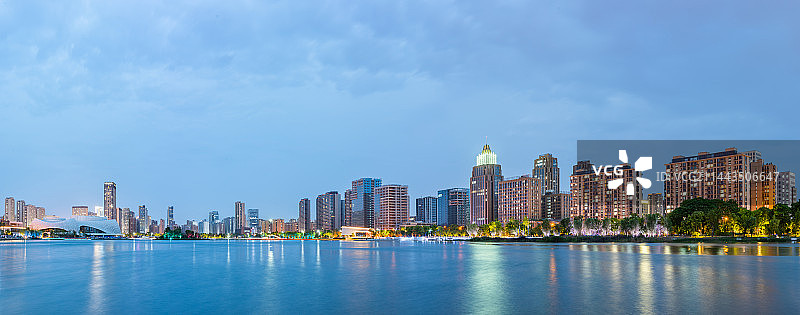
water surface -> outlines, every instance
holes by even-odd
[[[625,313],[667,314],[688,313],[796,313],[800,304],[800,248],[793,244],[770,245],[574,244],[529,244],[421,243],[393,241],[344,242],[329,241],[67,241],[0,242],[0,313],[50,313],[55,312],[117,314],[163,313],[309,313],[313,312],[414,314],[427,313]]]

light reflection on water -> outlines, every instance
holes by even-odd
[[[167,311],[210,313],[302,313],[317,312],[358,313],[586,313],[794,313],[800,305],[794,294],[800,290],[800,253],[796,244],[762,244],[740,245],[708,244],[524,244],[424,243],[385,241],[110,241],[0,242],[0,304],[3,313],[48,313],[56,311],[75,313],[163,313]]]

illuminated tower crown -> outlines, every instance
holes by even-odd
[[[488,144],[485,144],[481,153],[477,156],[476,160],[477,166],[484,165],[493,164],[497,164],[496,158],[496,154],[492,152]]]

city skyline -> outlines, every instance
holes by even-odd
[[[240,5],[161,3],[156,11],[133,3],[58,3],[4,2],[0,8],[0,28],[8,35],[0,39],[0,92],[1,138],[19,154],[4,155],[0,193],[47,207],[53,214],[68,216],[73,205],[103,206],[101,182],[110,181],[119,184],[118,204],[133,209],[145,203],[150,213],[162,216],[167,206],[175,206],[177,222],[202,217],[211,209],[229,213],[231,201],[244,200],[271,217],[295,217],[297,200],[333,190],[343,194],[353,178],[374,177],[408,186],[411,198],[430,195],[448,187],[467,187],[474,151],[488,139],[508,176],[528,174],[536,157],[550,151],[560,159],[560,190],[567,190],[570,166],[575,165],[575,139],[695,139],[790,139],[800,128],[783,117],[793,117],[798,66],[792,32],[798,28],[796,3],[762,4],[710,2],[692,4],[690,10],[680,3],[626,3],[624,12],[616,9],[622,3],[428,3],[294,4],[282,6],[258,3]],[[384,130],[402,131],[390,141],[381,141]]]

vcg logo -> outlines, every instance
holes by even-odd
[[[619,164],[617,165],[602,165],[592,166],[594,173],[598,176],[602,173],[607,176],[611,176],[613,175],[621,177],[624,173],[623,169],[623,165]],[[634,167],[636,172],[643,172],[652,169],[652,157],[641,157],[636,160]],[[625,179],[623,178],[617,178],[608,182],[608,188],[613,190],[619,188],[624,183]],[[636,181],[646,189],[651,187],[651,182],[649,179],[637,176]],[[634,182],[628,182],[626,186],[626,194],[632,197],[635,193]],[[628,158],[626,150],[619,150],[619,160],[623,163],[628,163]]]

